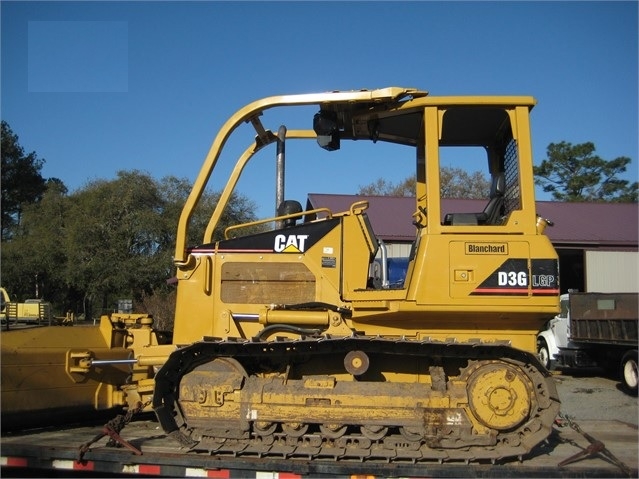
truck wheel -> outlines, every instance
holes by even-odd
[[[546,342],[543,338],[538,341],[538,357],[540,361],[545,368],[549,370],[553,367],[553,361],[551,361],[549,349]]]
[[[628,351],[623,357],[621,363],[621,379],[624,387],[633,395],[637,395],[639,379],[638,378],[638,352],[634,350],[632,351]]]

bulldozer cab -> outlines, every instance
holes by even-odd
[[[336,312],[354,322],[340,330],[341,334],[356,329],[355,321],[370,324],[395,318],[397,328],[432,318],[448,318],[453,328],[463,329],[462,323],[478,312],[496,327],[499,320],[518,319],[514,328],[526,336],[525,349],[534,349],[527,332],[539,329],[542,319],[555,314],[558,308],[558,264],[555,252],[543,231],[545,223],[538,220],[535,210],[529,114],[536,101],[531,97],[434,97],[421,90],[394,87],[385,89],[271,97],[247,105],[228,120],[213,143],[180,218],[175,254],[178,282],[175,341],[185,343],[206,336],[229,336],[248,337],[260,328],[275,321],[288,321],[280,311],[311,308],[317,316],[307,322],[324,330],[339,321],[330,314]],[[299,202],[285,202],[274,217],[228,227],[223,240],[212,241],[224,211],[247,163],[263,148],[297,140],[310,140],[329,152],[340,150],[345,142],[401,145],[414,151],[415,211],[406,221],[415,224],[415,240],[405,261],[405,277],[392,284],[388,281],[390,259],[385,243],[378,238],[367,215],[368,202],[356,200],[346,211],[317,210],[303,211]],[[238,158],[198,246],[186,245],[189,221],[229,137],[244,122],[253,126],[254,136]],[[453,211],[444,211],[442,198],[447,196],[441,168],[458,163],[485,172],[491,186],[484,199],[472,205],[458,201]],[[286,124],[284,137],[275,134],[264,125],[270,111],[295,106],[315,106],[315,112],[303,125]],[[380,278],[372,278],[374,269]]]

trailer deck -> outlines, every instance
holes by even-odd
[[[348,478],[359,477],[375,478],[380,477],[638,477],[638,432],[636,426],[618,421],[582,421],[574,428],[566,421],[558,420],[549,439],[521,460],[505,460],[494,463],[434,463],[347,461],[337,462],[325,459],[293,459],[276,454],[259,457],[229,457],[185,452],[170,438],[165,435],[155,420],[132,421],[121,432],[122,437],[143,453],[139,455],[123,447],[107,447],[108,436],[94,443],[79,462],[80,446],[92,440],[102,430],[99,425],[26,431],[2,435],[0,449],[2,477],[68,477],[73,476],[96,477],[100,475],[127,477],[143,476],[168,477],[256,478],[291,479],[314,477]],[[568,464],[559,465],[572,457],[576,460]]]

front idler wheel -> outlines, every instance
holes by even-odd
[[[534,391],[532,383],[522,370],[513,365],[501,362],[482,362],[475,365],[469,373],[467,383],[467,390],[471,412],[481,424],[489,428],[501,431],[511,430],[523,424],[530,416]]]

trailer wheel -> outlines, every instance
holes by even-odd
[[[624,387],[633,395],[637,395],[639,382],[638,375],[638,353],[635,349],[627,352],[623,357],[621,363],[621,379]]]
[[[546,369],[550,370],[554,365],[554,361],[551,360],[550,355],[549,348],[546,342],[542,337],[538,341],[538,347],[537,351],[539,360]]]

